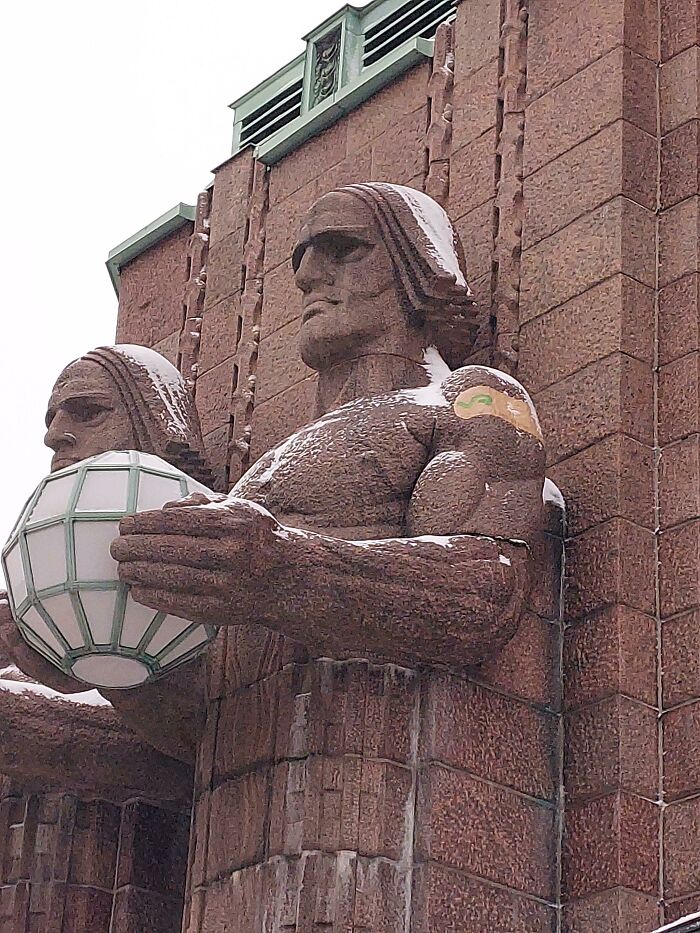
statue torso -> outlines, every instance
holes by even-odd
[[[367,539],[403,535],[405,514],[415,483],[431,457],[431,445],[439,409],[420,396],[427,390],[406,390],[372,398],[359,399],[325,415],[299,431],[261,458],[235,486],[232,494],[256,501],[266,507],[281,523],[349,539]]]

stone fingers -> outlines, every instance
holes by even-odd
[[[214,597],[223,601],[230,599],[235,600],[237,592],[240,588],[241,574],[236,572],[197,568],[184,568],[178,564],[154,563],[150,562],[122,562],[119,566],[119,574],[122,581],[136,587],[144,587],[174,594],[188,594]]]
[[[205,598],[184,593],[174,593],[170,590],[166,590],[145,586],[134,586],[131,592],[133,597],[137,602],[150,608],[165,612],[190,621],[206,624],[220,625],[230,623],[231,609],[223,600],[210,597]],[[241,622],[248,621],[241,618]]]
[[[220,539],[210,540],[200,537],[193,541],[192,536],[181,534],[164,535],[158,534],[130,534],[115,539],[110,548],[112,556],[115,560],[128,563],[141,562],[156,564],[166,564],[205,569],[227,569],[238,554],[247,549],[248,541],[243,536],[239,541],[232,539],[223,544]]]
[[[186,535],[196,537],[220,538],[230,534],[235,524],[229,511],[225,508],[212,508],[192,506],[139,513],[123,518],[120,523],[120,531],[122,535]]]

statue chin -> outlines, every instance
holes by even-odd
[[[312,369],[319,372],[329,368],[347,357],[348,346],[351,340],[338,339],[338,332],[323,334],[320,328],[313,327],[317,322],[309,322],[302,326],[299,343],[300,356],[303,362]]]

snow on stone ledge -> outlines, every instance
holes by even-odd
[[[83,692],[71,694],[62,694],[44,685],[32,682],[4,679],[0,679],[0,691],[21,695],[26,695],[38,697],[85,706],[103,706],[110,707],[111,703],[100,695],[97,690],[90,690]]]
[[[687,927],[688,933],[694,930],[700,930],[700,913],[696,913],[684,917],[672,923],[657,929],[654,933],[671,933],[671,931],[677,931],[677,933],[682,933],[688,924],[695,924]]]

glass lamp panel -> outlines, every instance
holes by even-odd
[[[23,508],[12,529],[10,537],[14,535],[21,526],[25,524],[31,511],[36,503],[32,504],[35,497],[35,492],[28,499]]]
[[[198,647],[203,647],[208,641],[208,636],[206,628],[200,624],[176,647],[167,652],[159,660],[160,664],[164,666],[172,663]]]
[[[167,478],[147,473],[141,472],[139,476],[139,485],[137,505],[137,512],[160,509],[167,502],[180,500],[183,496],[180,480],[176,477]]]
[[[116,688],[125,688],[137,686],[147,680],[150,675],[150,670],[146,665],[136,659],[121,657],[110,654],[91,654],[78,659],[73,665],[72,672],[79,679],[89,684],[101,687]]]
[[[125,647],[136,648],[147,631],[157,612],[136,602],[129,593],[126,602],[120,644]]]
[[[128,452],[122,451],[111,451],[98,455],[91,459],[91,463],[103,465],[103,464],[118,465],[122,466],[130,464],[130,456]]]
[[[126,512],[128,498],[129,470],[88,470],[76,507],[76,511],[83,512]]]
[[[27,587],[20,550],[18,541],[6,555],[5,559],[8,587],[11,593],[15,608],[19,606],[27,596]]]
[[[22,623],[28,628],[52,649],[61,658],[65,656],[65,650],[62,644],[54,634],[38,611],[33,607],[29,607],[24,613],[22,617]]]
[[[155,656],[165,649],[170,643],[193,624],[174,616],[167,616],[161,623],[157,631],[149,643],[146,650],[151,655]]]
[[[117,563],[110,555],[110,545],[119,535],[119,526],[117,521],[98,521],[76,520],[73,524],[73,529],[76,565],[76,577],[79,582],[103,581],[109,582],[118,580]]]
[[[84,647],[85,641],[75,614],[71,597],[67,592],[59,595],[42,600],[42,606],[68,643],[73,648]]]
[[[176,469],[166,461],[155,455],[142,452],[137,453],[139,463],[144,467],[159,471],[173,474],[176,473]]]
[[[65,533],[63,522],[27,533],[26,538],[34,584],[36,591],[65,583],[67,577],[66,560]]]
[[[63,516],[68,507],[69,500],[74,488],[78,472],[73,471],[69,474],[60,476],[47,482],[28,519],[28,525],[51,518]]]
[[[93,640],[97,644],[110,644],[111,638],[117,594],[117,590],[83,590],[79,595]]]
[[[28,626],[22,626],[19,630],[25,640],[43,656],[57,665],[61,659],[50,649],[42,642],[38,638]]]

